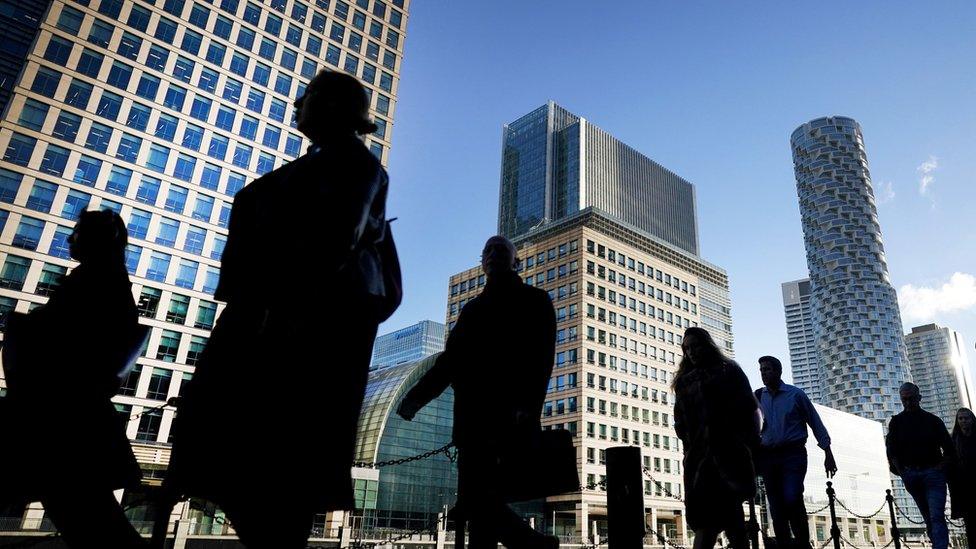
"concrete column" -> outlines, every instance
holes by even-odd
[[[580,537],[585,540],[589,538],[590,533],[589,530],[588,503],[582,502],[576,505],[575,519],[577,532]]]
[[[174,543],[171,549],[185,549],[187,542],[191,522],[187,520],[177,520],[175,523],[175,530]]]
[[[686,516],[685,512],[682,512],[680,519],[680,530],[682,537],[682,545],[690,545],[691,541],[688,534],[688,530]]]
[[[445,549],[446,545],[446,517],[444,512],[438,514],[438,526],[436,532],[436,549]],[[339,547],[342,547],[341,543]]]
[[[656,534],[658,531],[658,515],[656,507],[650,507],[650,514],[649,533],[654,540],[653,544],[657,544],[659,540],[657,540]]]

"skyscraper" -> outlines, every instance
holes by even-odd
[[[669,387],[681,358],[681,340],[685,328],[699,325],[709,330],[726,353],[733,356],[728,281],[725,271],[675,246],[593,208],[587,208],[524,234],[514,241],[523,260],[519,273],[525,282],[548,291],[555,308],[557,323],[555,363],[542,415],[543,428],[570,430],[581,455],[580,474],[584,486],[594,486],[605,477],[604,449],[621,444],[640,446],[643,464],[650,476],[645,477],[644,494],[650,527],[674,539],[686,539],[683,504],[667,494],[681,495],[680,446],[672,425],[673,395]],[[547,532],[586,537],[594,533],[590,525],[595,522],[601,536],[606,534],[606,494],[599,485],[577,493],[548,498],[542,515]],[[486,280],[478,266],[450,277],[447,322],[452,327],[464,305],[482,291]]]
[[[791,142],[812,293],[810,297],[814,338],[823,388],[821,402],[827,406],[884,422],[899,409],[898,388],[901,383],[911,379],[895,290],[890,283],[861,129],[854,119],[842,117],[825,117],[803,124],[792,133]]]
[[[973,408],[976,388],[973,384],[971,371],[962,335],[948,327],[943,327],[936,324],[929,324],[912,328],[912,332],[904,336],[915,382],[921,390],[923,408],[939,416],[951,430],[954,423],[957,410],[962,407]]]
[[[504,127],[498,231],[509,238],[515,238],[545,223],[556,221],[590,207],[597,209],[692,254],[698,254],[698,238],[694,188],[691,184],[582,118],[550,102]]]
[[[388,155],[409,0],[224,0],[54,1],[41,13],[38,36],[27,53],[0,126],[0,313],[29,310],[42,303],[71,266],[66,240],[79,213],[86,209],[112,209],[127,222],[130,242],[126,259],[142,322],[153,329],[148,344],[115,400],[148,478],[157,478],[169,459],[168,439],[174,409],[151,410],[181,392],[204,348],[220,305],[213,299],[233,196],[249,181],[299,156],[309,143],[294,128],[292,103],[317,70],[343,70],[360,78],[371,95],[371,113],[380,130],[364,142],[384,162]],[[306,279],[298,258],[280,258],[281,268],[294,269],[297,281]],[[299,300],[298,287],[282,291]]]
[[[376,337],[370,369],[371,370],[412,362],[416,362],[426,357],[444,350],[446,325],[429,320],[425,320],[416,324]]]
[[[819,376],[819,366],[813,334],[813,325],[810,306],[811,287],[809,279],[782,283],[782,291],[786,323],[793,383],[807,394],[813,402],[820,403],[822,386]]]

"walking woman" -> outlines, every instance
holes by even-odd
[[[672,385],[675,396],[674,424],[677,434],[684,444],[684,475],[687,521],[695,534],[694,549],[711,549],[720,534],[724,530],[733,549],[746,549],[748,545],[742,503],[755,495],[755,475],[752,456],[759,443],[758,406],[745,374],[737,364],[723,355],[708,332],[701,328],[693,327],[686,330],[682,342],[683,356]]]
[[[376,125],[367,118],[369,101],[363,86],[352,76],[334,72],[320,72],[295,103],[297,128],[313,142],[308,153],[252,182],[235,196],[216,298],[227,303],[181,402],[173,431],[173,455],[166,485],[173,494],[205,498],[223,508],[243,544],[250,548],[305,548],[315,514],[353,507],[351,471],[357,423],[365,388],[372,347],[379,321],[390,311],[380,311],[384,295],[383,258],[378,247],[385,237],[386,172],[358,136],[376,131]]]
[[[970,546],[976,546],[976,415],[968,408],[960,408],[957,412],[952,435],[956,453],[955,465],[950,483],[952,500],[951,504],[952,518],[964,520],[968,542]]]
[[[112,491],[137,486],[142,476],[125,433],[125,422],[110,401],[120,386],[120,373],[138,350],[142,335],[124,259],[128,233],[121,218],[112,211],[83,211],[69,239],[70,257],[80,262],[53,292],[48,302],[27,315],[11,319],[3,355],[8,384],[9,418],[4,430],[11,434],[4,446],[9,469],[0,473],[18,476],[0,483],[17,491],[22,501],[39,501],[69,547],[130,548],[144,546],[143,540],[129,523]]]

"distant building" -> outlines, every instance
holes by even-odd
[[[498,229],[500,234],[514,239],[546,223],[557,221],[590,207],[597,209],[683,250],[697,255],[699,251],[694,186],[690,183],[586,120],[550,101],[544,105],[506,125],[503,131],[503,152],[500,187]]]
[[[782,283],[782,291],[787,331],[793,384],[803,390],[814,403],[821,403],[821,382],[814,338],[810,306],[811,284],[809,279]]]
[[[929,324],[912,328],[912,332],[904,336],[915,382],[921,390],[923,408],[939,416],[946,424],[949,429],[953,428],[956,413],[960,407],[974,408],[974,390],[973,381],[962,335],[952,329],[934,324]]]
[[[426,357],[444,350],[446,334],[446,328],[444,324],[429,320],[425,320],[411,326],[377,337],[375,341],[372,360],[369,370],[373,370],[418,361]]]

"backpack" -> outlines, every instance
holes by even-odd
[[[382,272],[382,279],[384,291],[382,296],[379,296],[378,313],[378,321],[382,322],[390,318],[400,305],[403,297],[401,268],[395,243],[392,232],[391,224],[396,218],[385,220],[384,235],[375,245],[380,261]]]

